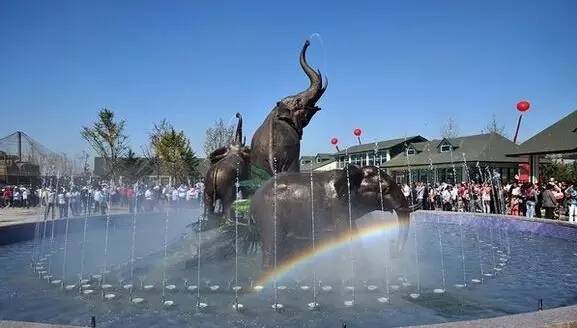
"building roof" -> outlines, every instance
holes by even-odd
[[[514,163],[522,161],[517,158],[507,157],[506,154],[516,151],[520,147],[510,140],[496,133],[491,133],[487,134],[483,134],[446,139],[434,140],[408,144],[418,152],[408,156],[410,166],[432,165],[458,163],[463,163],[463,153],[467,162],[510,162]],[[383,164],[384,167],[403,167],[407,166],[407,156],[402,152]],[[440,152],[439,146],[444,142],[448,142],[454,147],[452,152]]]
[[[337,160],[334,158],[332,158],[332,159],[317,163],[316,161],[311,162],[313,163],[305,164],[301,164],[300,167],[300,172],[310,172],[311,170],[313,171],[319,168],[334,162]]]
[[[577,152],[577,110],[576,110],[540,132],[520,145],[518,150],[508,154],[511,156],[517,156],[533,154],[547,154],[564,153]]]
[[[413,136],[404,138],[400,138],[387,140],[377,142],[377,146],[379,150],[384,149],[389,149],[394,147],[405,142],[410,142],[412,143],[425,141],[428,140],[418,134],[417,136]],[[370,143],[366,143],[349,147],[338,152],[335,154],[341,155],[361,152],[374,151],[375,147],[375,143],[374,142]]]
[[[299,159],[301,164],[300,165],[300,171],[307,171],[314,170],[320,167],[335,161],[335,154],[325,153],[318,153],[317,155],[311,156],[307,155],[303,156]],[[307,160],[311,163],[302,164],[303,160]],[[321,161],[317,163],[317,159],[321,159]]]

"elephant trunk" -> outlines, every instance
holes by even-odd
[[[313,106],[323,94],[326,88],[327,87],[323,87],[322,77],[320,71],[316,71],[308,65],[306,58],[306,50],[310,44],[309,40],[306,40],[300,54],[300,64],[306,75],[308,76],[310,83],[309,87],[304,91],[294,96],[295,98],[299,98],[303,99],[303,103]]]
[[[400,254],[403,250],[408,239],[410,222],[410,211],[406,208],[396,209],[398,220],[398,234],[396,248],[394,251],[394,254]]]
[[[382,194],[387,208],[394,209],[398,218],[398,233],[396,245],[392,250],[393,256],[398,256],[403,250],[408,238],[409,233],[410,217],[411,209],[406,198],[397,184],[392,184],[386,194]]]
[[[235,143],[239,145],[243,145],[242,126],[242,118],[241,114],[237,112],[236,115],[237,119],[238,117],[238,122],[235,137]]]

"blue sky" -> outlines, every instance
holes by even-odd
[[[480,133],[494,113],[511,138],[517,117],[514,105],[521,99],[531,100],[532,108],[524,119],[519,139],[524,140],[577,108],[577,1],[302,1],[16,1],[0,0],[0,137],[21,129],[51,149],[75,154],[88,147],[79,134],[81,126],[90,124],[100,107],[110,108],[127,121],[127,130],[133,150],[139,151],[154,123],[166,118],[190,137],[194,150],[201,155],[205,129],[219,118],[229,121],[237,110],[243,113],[249,138],[278,99],[305,89],[308,83],[298,64],[298,54],[305,39],[318,32],[323,40],[313,38],[309,53],[311,64],[328,75],[331,84],[319,104],[323,108],[305,130],[302,143],[304,154],[334,150],[328,141],[335,135],[344,145],[356,143],[351,131],[356,127],[364,129],[363,142],[419,134],[429,138],[438,137],[441,126],[450,116],[456,121],[462,134]]]

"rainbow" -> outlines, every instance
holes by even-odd
[[[379,222],[356,229],[353,233],[346,233],[338,237],[323,242],[315,246],[315,251],[310,248],[305,249],[301,254],[294,256],[280,265],[274,270],[269,271],[258,280],[257,285],[265,285],[275,279],[279,280],[284,276],[294,270],[308,263],[317,258],[329,253],[343,248],[353,243],[362,239],[367,239],[381,236],[386,232],[396,229],[398,226],[396,222]]]

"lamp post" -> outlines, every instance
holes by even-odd
[[[361,144],[361,140],[360,136],[362,135],[362,130],[359,128],[355,128],[353,131],[353,135],[357,137],[359,145]]]
[[[513,141],[514,141],[515,144],[517,141],[518,134],[522,118],[524,113],[529,110],[530,106],[530,102],[524,100],[519,102],[518,102],[516,106],[517,111],[520,113]]]
[[[330,141],[330,142],[334,147],[335,145],[335,147],[338,153],[340,151],[338,146],[338,142],[339,142],[337,138],[335,137],[333,137]]]

